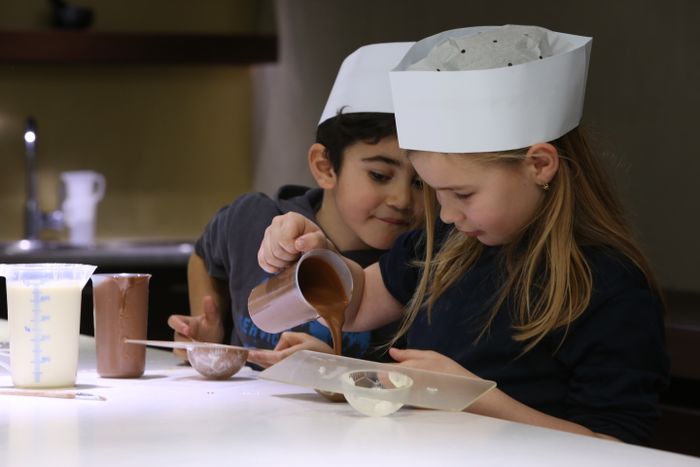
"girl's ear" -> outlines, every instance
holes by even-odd
[[[559,157],[557,149],[552,145],[548,143],[538,143],[530,147],[526,155],[526,164],[532,175],[536,184],[543,186],[551,181],[557,173],[559,165]]]
[[[319,187],[323,189],[333,189],[337,182],[337,176],[333,168],[331,163],[326,154],[326,147],[323,145],[315,142],[309,149],[307,157],[310,171]]]

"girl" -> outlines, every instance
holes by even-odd
[[[535,28],[508,27],[450,31],[417,43],[391,76],[400,146],[409,149],[409,159],[426,186],[426,230],[404,234],[378,263],[361,270],[353,264],[359,291],[347,313],[346,329],[370,329],[401,318],[398,336],[407,335],[407,350],[391,349],[390,354],[400,365],[496,380],[498,387],[468,407],[470,412],[571,432],[638,443],[650,442],[658,395],[665,385],[668,365],[665,353],[660,293],[647,262],[633,240],[605,175],[579,127],[590,40]],[[271,273],[287,266],[299,253],[317,247],[332,247],[314,224],[298,215],[277,217],[267,230],[258,255],[260,266]],[[434,211],[439,202],[439,220]]]

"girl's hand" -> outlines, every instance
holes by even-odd
[[[303,253],[316,248],[322,248],[333,249],[333,245],[318,226],[308,219],[298,213],[291,212],[274,217],[271,223],[266,230],[258,254],[258,262],[262,269],[269,273],[276,273],[287,267],[297,260],[299,256]]]
[[[311,350],[326,353],[333,353],[333,349],[324,342],[309,334],[296,332],[284,332],[274,350],[250,350],[248,356],[248,361],[265,368],[278,362],[292,354],[300,350]]]
[[[389,351],[391,357],[402,366],[419,369],[445,373],[476,378],[477,376],[470,372],[453,360],[437,352],[424,350],[391,348]]]

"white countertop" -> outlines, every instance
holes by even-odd
[[[0,466],[15,467],[56,465],[61,467],[162,466],[217,466],[302,465],[306,466],[381,465],[389,467],[422,466],[600,466],[700,466],[700,459],[661,451],[528,426],[470,414],[404,408],[389,417],[373,418],[359,414],[346,403],[330,403],[311,390],[257,379],[256,372],[246,368],[229,380],[220,382],[203,380],[192,368],[180,365],[170,352],[148,348],[146,374],[138,379],[101,379],[94,371],[94,340],[81,336],[80,367],[77,378],[77,390],[103,396],[107,401],[75,400],[0,395]],[[2,373],[0,377],[0,389],[12,388],[10,375]],[[0,341],[7,340],[7,323],[0,320]]]

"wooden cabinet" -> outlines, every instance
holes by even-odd
[[[670,291],[666,292],[667,313],[665,317],[667,346],[671,366],[670,385],[661,398],[661,418],[656,429],[656,439],[651,447],[700,457],[700,437],[697,430],[700,425],[700,402],[697,397],[700,392],[700,364],[697,359],[700,354],[700,294],[692,292]]]
[[[131,33],[84,31],[38,30],[34,31],[0,31],[0,64],[75,64],[98,65],[121,64],[164,65],[190,64],[199,65],[242,65],[275,61],[277,57],[277,39],[275,35],[241,34],[193,34]]]

